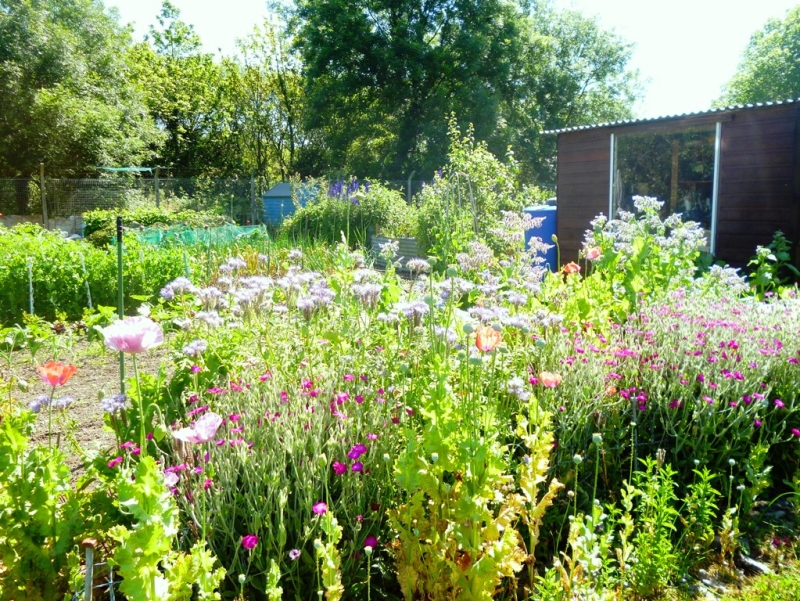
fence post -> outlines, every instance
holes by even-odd
[[[411,187],[412,179],[415,174],[415,170],[412,170],[411,174],[409,175],[407,187],[407,204],[411,206],[411,197],[412,199]]]
[[[123,221],[121,216],[117,216],[116,224],[117,246],[117,275],[118,297],[118,313],[119,319],[124,319],[124,302],[123,279]],[[125,372],[124,353],[120,351],[119,358],[120,394],[125,394]]]
[[[160,167],[156,166],[155,168],[154,187],[156,204],[156,208],[160,208],[160,192],[159,177],[159,173]]]
[[[45,176],[44,163],[40,163],[40,186],[42,209],[43,228],[49,229],[49,221],[46,204],[45,180]]]
[[[94,550],[97,544],[97,540],[93,538],[87,538],[82,541],[81,545],[85,550],[85,557],[86,569],[84,587],[84,601],[92,601],[92,592],[94,576]]]
[[[256,225],[257,221],[256,221],[255,184],[255,178],[254,174],[251,174],[250,183],[251,207],[251,224]]]

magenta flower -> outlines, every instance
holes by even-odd
[[[358,461],[354,462],[351,468],[353,472],[363,472],[363,467],[364,469],[363,463],[359,462],[361,461]]]
[[[123,457],[119,456],[108,462],[108,467],[113,469],[119,465],[123,462]]]
[[[205,480],[203,485],[204,489],[205,490],[209,490],[211,487],[213,483],[213,480],[209,478]]]
[[[337,461],[333,461],[332,467],[334,471],[337,475],[343,475],[347,470],[347,465],[343,463]]]
[[[800,437],[800,429],[794,428],[791,431],[794,437]]]
[[[351,459],[357,459],[361,456],[367,452],[367,447],[360,443],[354,445],[348,453],[348,457]]]
[[[314,514],[319,515],[324,515],[327,511],[327,504],[321,501],[313,505],[312,510]]]
[[[215,413],[209,412],[198,419],[192,427],[187,428],[183,428],[172,433],[174,438],[186,442],[201,444],[209,441],[213,439],[218,429],[223,422],[223,418]]]
[[[762,425],[762,420],[760,419],[755,419],[754,422],[754,427],[756,428],[760,428]]]
[[[241,543],[243,548],[247,550],[251,550],[256,547],[259,541],[258,536],[252,534],[246,535],[242,537]]]
[[[134,354],[143,352],[163,344],[163,331],[157,323],[147,317],[135,316],[116,321],[101,330],[106,345],[110,350]]]
[[[776,408],[781,409],[785,407],[785,405],[782,400],[778,399],[775,399],[774,402]]]
[[[364,546],[374,548],[378,546],[379,542],[377,538],[374,535],[370,535],[365,538],[364,542]]]

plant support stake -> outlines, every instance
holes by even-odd
[[[87,295],[88,308],[91,310],[93,309],[93,305],[87,271],[85,261],[83,254],[79,254],[80,258],[82,267],[83,274]]]
[[[33,258],[29,256],[27,260],[27,265],[29,285],[29,311],[30,315],[34,315],[34,307],[33,284],[32,274]]]
[[[116,224],[117,234],[117,276],[118,298],[118,313],[119,319],[124,319],[123,273],[123,226],[122,217],[118,215]],[[125,394],[125,370],[124,355],[121,351],[119,354],[120,374],[120,394]]]

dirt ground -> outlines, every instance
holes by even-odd
[[[73,344],[67,344],[56,353],[55,360],[77,366],[77,372],[64,386],[56,389],[55,398],[70,396],[76,400],[62,415],[53,414],[53,440],[60,436],[60,445],[67,453],[69,467],[75,471],[80,469],[82,463],[80,453],[72,452],[68,434],[70,431],[75,443],[85,451],[111,449],[115,444],[114,433],[104,426],[104,414],[100,401],[101,393],[105,396],[111,396],[119,392],[119,355],[104,348],[101,341],[88,342],[85,338],[80,338]],[[50,393],[50,387],[43,383],[29,354],[25,350],[14,354],[12,369],[14,376],[28,383],[28,389],[24,391],[16,390],[13,395],[20,404],[27,406],[39,395]],[[137,357],[139,373],[157,373],[161,365],[167,361],[168,351],[166,344]],[[32,439],[33,444],[47,442],[47,412],[43,409],[37,419]],[[42,364],[53,358],[53,352],[42,348],[36,355],[36,361]],[[126,378],[134,375],[130,357],[126,357]],[[6,375],[0,371],[0,376]]]

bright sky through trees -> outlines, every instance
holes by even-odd
[[[630,0],[556,0],[557,7],[572,7],[587,15],[597,15],[603,28],[613,30],[636,45],[631,66],[639,69],[646,83],[645,96],[634,108],[640,118],[709,109],[713,100],[721,96],[721,88],[732,76],[751,35],[771,17],[783,18],[787,10],[798,4],[797,0],[683,0],[637,2]],[[207,0],[171,0],[180,9],[182,20],[194,26],[208,52],[234,53],[235,38],[246,36],[267,13],[265,0],[226,0],[222,2]],[[134,37],[139,40],[155,22],[162,0],[107,0],[106,5],[118,7],[123,22],[135,23]]]

